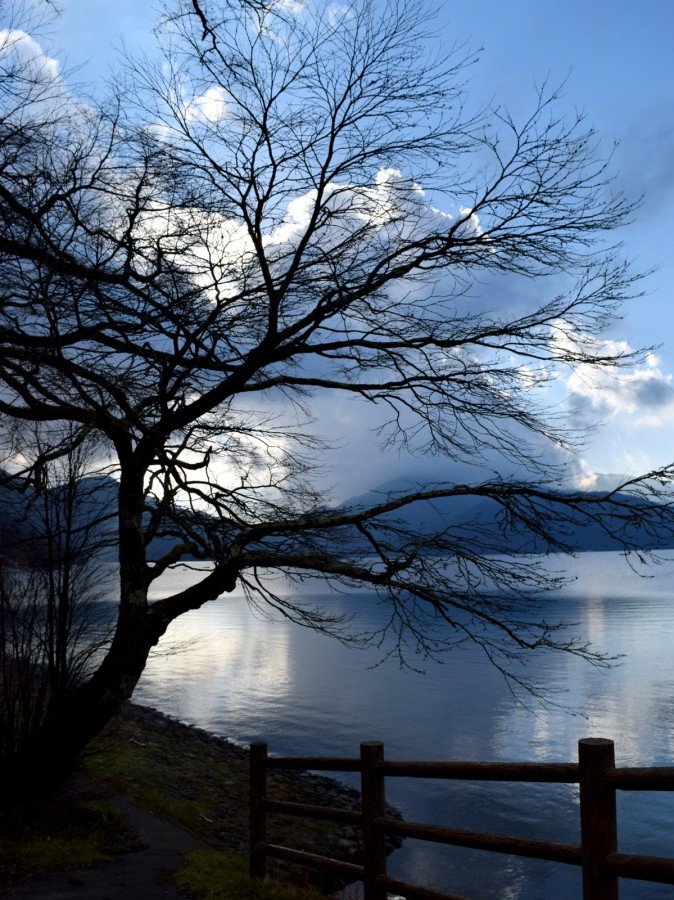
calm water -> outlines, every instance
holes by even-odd
[[[575,761],[578,738],[589,736],[614,738],[618,765],[674,765],[674,561],[648,570],[649,578],[636,576],[617,553],[584,554],[566,565],[578,579],[546,604],[546,612],[579,623],[577,630],[606,652],[627,654],[619,666],[604,672],[564,653],[539,658],[530,664],[543,689],[577,711],[575,715],[556,707],[517,705],[502,679],[475,647],[454,652],[442,665],[428,663],[425,674],[400,669],[394,661],[372,669],[382,652],[357,650],[283,621],[267,621],[253,615],[241,596],[228,596],[176,622],[150,661],[134,699],[244,744],[265,739],[274,754],[357,755],[361,740],[383,740],[388,758],[407,759]],[[399,807],[406,819],[564,841],[578,841],[577,789],[573,786],[516,786],[387,780],[387,799]],[[581,897],[580,872],[574,867],[407,841],[389,860],[389,873],[406,880],[466,894],[478,900],[562,900]],[[621,851],[674,856],[674,793],[619,794],[619,830]],[[336,609],[360,609],[363,623],[376,625],[383,613],[366,595],[347,597],[318,593],[315,585],[307,595]],[[674,899],[674,887],[622,880],[621,900]],[[195,577],[193,572],[173,572],[170,587]]]

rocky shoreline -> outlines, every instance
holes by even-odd
[[[99,771],[105,772],[106,744],[124,745],[131,754],[135,749],[144,756],[135,777],[131,765],[125,776],[129,784],[120,785],[134,795],[136,781],[156,779],[170,795],[171,804],[199,810],[195,820],[195,832],[212,846],[244,854],[248,852],[249,822],[249,753],[247,749],[197,727],[185,724],[152,708],[128,702],[103,735],[94,751]],[[270,814],[268,821],[270,840],[348,862],[362,862],[362,849],[359,830],[354,826]],[[269,796],[282,800],[353,810],[360,810],[360,792],[332,778],[308,772],[272,770],[269,774]],[[327,894],[340,887],[333,877],[318,877],[312,873],[309,879]],[[286,877],[290,870],[285,863],[270,861],[270,869]],[[391,840],[389,852],[401,845],[399,841]],[[399,819],[401,814],[389,807],[388,814]],[[138,784],[138,792],[148,784]]]

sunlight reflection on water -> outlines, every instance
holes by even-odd
[[[382,651],[353,649],[283,621],[268,621],[253,617],[241,595],[229,595],[176,621],[150,662],[134,698],[244,744],[257,739],[267,740],[273,753],[357,755],[360,740],[383,739],[389,759],[576,760],[578,739],[589,735],[614,738],[618,765],[671,765],[674,761],[674,608],[670,596],[674,563],[655,569],[655,578],[638,578],[617,554],[597,553],[569,561],[578,580],[564,588],[554,601],[546,600],[545,611],[579,623],[578,633],[590,637],[604,652],[628,654],[617,668],[598,671],[577,658],[557,653],[541,657],[530,664],[544,691],[563,690],[558,699],[578,712],[575,716],[556,707],[524,707],[515,703],[503,680],[474,646],[449,655],[444,665],[429,664],[425,675],[399,668],[392,661],[373,669]],[[458,783],[428,783],[391,779],[386,792],[408,819],[568,841],[577,841],[577,789],[572,786],[520,787]],[[393,876],[470,895],[478,900],[545,900],[580,896],[580,873],[572,867],[409,842],[389,860]],[[673,856],[674,796],[660,793],[619,795],[621,849]],[[360,609],[362,625],[381,625],[383,611],[363,594],[347,597],[315,591],[315,599],[337,609]],[[621,900],[659,900],[674,897],[674,887],[623,881]],[[192,571],[172,573],[170,590],[195,577]]]

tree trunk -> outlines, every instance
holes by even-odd
[[[82,751],[132,695],[145,667],[151,649],[159,640],[172,620],[189,609],[195,609],[236,586],[238,570],[235,564],[217,566],[199,583],[155,604],[148,604],[148,576],[143,528],[143,468],[129,464],[123,466],[119,492],[119,510],[120,606],[113,640],[101,664],[89,679],[74,689],[53,694],[43,722],[19,744],[18,750],[4,761],[0,775],[0,809],[19,808],[39,799],[61,783],[76,765]]]
[[[48,712],[44,722],[10,759],[5,760],[0,777],[0,808],[5,812],[26,807],[60,785],[75,767],[84,748],[102,729],[132,694],[145,667],[150,650],[158,641],[166,626],[157,622],[143,610],[141,615],[131,615],[128,610],[120,618],[112,644],[101,665],[89,680],[55,702]]]

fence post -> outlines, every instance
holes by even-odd
[[[364,900],[386,900],[388,891],[383,887],[376,884],[377,876],[386,875],[386,838],[384,832],[375,826],[375,820],[384,817],[386,809],[384,776],[377,766],[384,760],[384,746],[382,742],[362,742],[360,746],[361,770],[361,790],[364,868]]]
[[[614,743],[610,740],[598,738],[584,738],[578,742],[580,797],[581,840],[583,876],[583,900],[619,900],[618,877],[608,871],[605,864],[607,855],[617,850],[617,823],[615,789],[605,784],[603,777],[605,770],[615,767]]]
[[[264,879],[266,875],[266,855],[263,850],[258,850],[258,845],[266,842],[266,812],[264,805],[267,795],[267,742],[255,742],[250,745],[250,844],[250,878]]]

